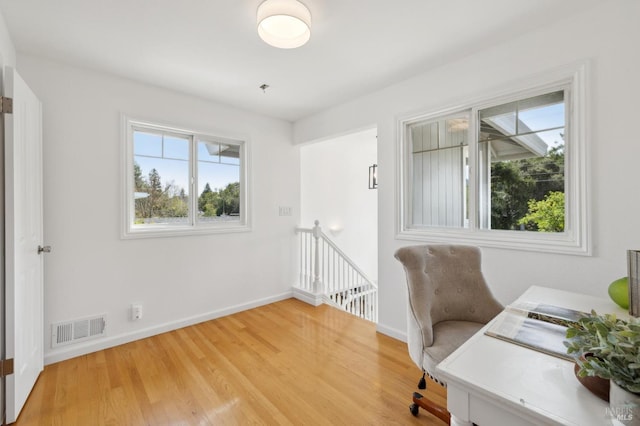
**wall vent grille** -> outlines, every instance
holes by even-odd
[[[52,335],[51,344],[52,348],[73,343],[76,343],[106,335],[106,314],[101,315],[52,324]]]

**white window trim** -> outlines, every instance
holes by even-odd
[[[121,197],[122,203],[121,207],[122,217],[121,238],[128,239],[168,237],[209,234],[216,234],[242,232],[248,232],[252,230],[251,223],[252,209],[251,211],[250,181],[251,166],[250,143],[249,138],[245,136],[230,135],[215,131],[205,132],[186,129],[175,126],[170,126],[153,121],[137,119],[121,114],[122,127],[121,186],[122,190]],[[133,129],[136,125],[165,132],[191,135],[195,138],[202,140],[231,141],[235,144],[240,145],[240,211],[239,222],[225,222],[214,224],[198,224],[192,223],[181,225],[159,225],[148,228],[137,227],[133,225],[135,213],[134,200],[130,196],[134,190],[134,179],[133,172],[134,162],[133,139]],[[191,211],[197,203],[197,194],[193,193]],[[190,164],[190,171],[193,177],[195,171],[195,164],[192,160]]]
[[[396,119],[397,131],[396,145],[397,159],[397,174],[396,179],[398,199],[396,206],[396,239],[424,242],[470,244],[487,247],[591,256],[589,200],[587,192],[589,172],[588,154],[587,73],[588,64],[583,62],[565,67],[528,80],[525,84],[513,85],[507,90],[489,93],[474,100],[436,111],[406,114]],[[560,86],[568,86],[567,114],[569,121],[565,131],[569,141],[566,157],[568,172],[565,177],[567,186],[566,217],[567,229],[562,233],[525,232],[479,229],[477,207],[470,212],[470,228],[446,228],[432,227],[416,228],[408,226],[411,212],[411,163],[408,159],[407,125],[413,122],[442,116],[465,110],[472,110],[470,126],[470,132],[477,132],[477,118],[475,112],[485,105],[525,96],[529,93],[539,93]],[[470,150],[470,169],[470,206],[477,206],[478,181],[476,176],[477,162],[475,150]]]

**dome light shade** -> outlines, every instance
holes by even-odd
[[[262,40],[268,44],[275,47],[288,49],[302,46],[310,39],[311,31],[311,14],[308,8],[303,4],[296,0],[266,0],[259,5],[257,12],[257,19],[258,33]]]

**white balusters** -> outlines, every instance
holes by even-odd
[[[318,220],[316,220],[312,232],[314,240],[314,270],[313,292],[318,293],[324,292],[322,288],[322,283],[320,280],[320,255],[319,244],[322,233],[321,228]]]
[[[365,275],[349,257],[336,246],[322,231],[317,220],[313,229],[301,228],[295,230],[299,234],[300,248],[300,280],[298,284],[300,289],[317,294],[324,294],[324,302],[361,317],[377,323],[377,285]]]

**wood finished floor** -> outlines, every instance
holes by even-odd
[[[247,425],[445,425],[440,420],[423,411],[415,419],[407,409],[421,373],[408,356],[406,344],[375,332],[375,325],[327,306],[313,307],[294,299],[290,299],[47,366],[40,377],[15,425]],[[446,392],[441,386],[428,382],[429,390],[421,392],[444,405]]]

